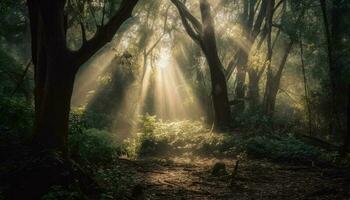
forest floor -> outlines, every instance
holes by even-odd
[[[345,173],[338,169],[331,168],[273,163],[266,160],[245,159],[240,161],[234,178],[232,182],[232,173],[236,165],[236,161],[232,159],[200,158],[169,157],[165,159],[151,158],[131,161],[121,162],[127,170],[136,171],[136,181],[139,185],[133,189],[134,198],[157,200],[174,199],[174,200],[191,199],[205,200],[208,199],[229,199],[242,200],[261,199],[292,200],[296,199],[325,200],[350,200],[350,178]],[[227,175],[217,176],[212,175],[213,166],[218,162],[226,164]]]

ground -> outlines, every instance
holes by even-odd
[[[232,178],[231,174],[237,161],[233,159],[201,158],[185,158],[171,157],[169,158],[151,158],[131,161],[123,160],[122,165],[130,170],[136,171],[136,181],[144,193],[145,199],[159,200],[170,199],[178,200],[187,199],[196,199],[200,200],[213,199],[232,199],[239,200],[262,199],[285,199],[333,200],[338,199],[346,200],[350,199],[350,181],[348,176],[342,176],[342,172],[338,169],[328,168],[322,168],[315,166],[306,166],[287,164],[278,164],[270,162],[266,160],[244,159],[239,162],[237,173],[232,182]],[[218,162],[226,163],[228,174],[220,176],[213,176],[211,172],[213,167]]]

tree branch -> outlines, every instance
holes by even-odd
[[[202,30],[202,26],[200,22],[190,13],[186,7],[181,1],[177,0],[171,0],[173,4],[177,7],[179,13],[185,29],[188,34],[192,39],[198,43],[200,43],[201,39]]]
[[[75,57],[74,61],[74,65],[77,69],[100,49],[106,44],[112,40],[115,34],[121,26],[127,19],[131,17],[132,12],[138,1],[139,0],[123,0],[120,7],[118,11],[110,20],[106,25],[101,26],[97,31],[94,37],[88,41],[85,42],[79,50],[73,53]]]
[[[86,43],[87,41],[86,32],[85,27],[83,23],[84,22],[80,22],[80,26],[82,35],[82,39],[83,43]]]

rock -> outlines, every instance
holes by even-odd
[[[225,163],[219,162],[217,163],[216,163],[212,169],[211,175],[212,174],[214,176],[223,176],[228,174],[226,170],[226,166]]]

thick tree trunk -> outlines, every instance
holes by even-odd
[[[200,0],[200,7],[202,19],[203,28],[203,32],[201,44],[200,44],[207,60],[209,67],[211,76],[212,88],[212,95],[214,111],[214,129],[218,130],[227,128],[229,126],[231,117],[230,108],[228,99],[226,79],[224,73],[222,64],[219,58],[216,44],[216,40],[214,28],[213,21],[210,11],[210,7],[209,3],[205,0]]]
[[[32,50],[33,63],[35,67],[35,123],[33,139],[34,146],[39,150],[50,149],[57,150],[67,156],[67,150],[66,141],[68,133],[68,119],[70,106],[70,102],[76,70],[72,64],[71,55],[66,46],[65,25],[64,7],[65,1],[40,2],[32,0],[28,1],[29,11],[31,18],[32,42],[33,43]]]
[[[349,84],[347,78],[343,76],[347,66],[346,59],[349,55],[346,50],[349,44],[345,39],[349,33],[349,29],[347,25],[347,21],[349,17],[350,4],[346,1],[334,1],[328,6],[332,9],[328,9],[327,1],[323,0],[320,0],[321,10],[322,10],[325,32],[327,43],[330,82],[332,87],[331,94],[331,101],[332,113],[330,121],[330,134],[334,136],[344,135],[344,147],[350,145],[349,144],[348,134],[346,130],[349,122],[344,119],[350,115],[343,109],[347,107],[349,95],[348,84]],[[340,151],[346,150],[344,148]]]
[[[53,73],[49,72],[47,76],[49,81],[45,84],[45,88],[43,93],[37,98],[44,99],[43,100],[40,106],[40,110],[36,110],[35,127],[33,142],[34,142],[35,146],[41,149],[53,149],[57,150],[61,152],[65,155],[68,155],[67,141],[68,133],[68,124],[70,108],[70,101],[72,93],[74,82],[75,73],[71,72],[63,73]]]
[[[91,186],[95,184],[79,167],[69,160],[67,143],[68,133],[68,123],[71,97],[74,83],[75,75],[80,66],[108,42],[112,39],[115,33],[124,21],[129,18],[137,0],[122,1],[120,8],[115,16],[105,25],[100,28],[92,39],[83,43],[83,47],[78,52],[70,52],[66,45],[66,17],[64,12],[65,0],[27,0],[31,28],[32,58],[34,67],[35,81],[35,124],[32,143],[34,148],[33,158],[26,163],[26,167],[19,171],[16,177],[10,180],[14,182],[12,187],[13,194],[11,199],[40,199],[41,195],[46,193],[52,185],[60,185],[67,186],[78,181],[79,187],[84,193],[89,194],[97,192],[96,188]]]
[[[211,51],[209,49],[205,52],[205,56],[207,60],[210,70],[211,77],[212,87],[211,93],[212,97],[214,112],[214,129],[217,130],[224,129],[228,127],[230,122],[230,110],[228,98],[226,80],[222,68],[221,63],[216,53]]]
[[[346,11],[340,10],[341,6],[339,7],[340,1],[335,1],[331,9],[331,13],[327,12],[327,1],[323,0],[320,0],[321,7],[327,44],[328,57],[330,82],[332,90],[331,91],[331,105],[332,113],[330,121],[330,134],[334,136],[338,132],[344,131],[342,127],[342,120],[341,120],[344,116],[343,108],[346,104],[346,96],[343,91],[346,91],[346,84],[341,80],[343,70],[343,66],[341,66],[341,62],[338,53],[341,48],[342,38],[340,37],[342,29],[341,21],[342,13]],[[327,19],[330,13],[331,20]],[[340,115],[343,114],[343,116]]]
[[[31,26],[32,48],[32,58],[35,69],[35,123],[33,141],[34,146],[40,150],[53,150],[62,153],[66,158],[68,155],[67,138],[68,134],[68,123],[70,107],[70,102],[76,73],[80,66],[84,63],[106,44],[111,41],[113,37],[124,21],[130,17],[133,9],[138,1],[134,0],[122,1],[118,12],[112,17],[108,23],[100,27],[94,37],[88,41],[84,40],[82,48],[76,52],[71,52],[66,45],[66,17],[64,12],[65,0],[52,0],[48,1],[36,0],[29,0],[27,1]]]

